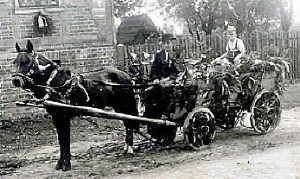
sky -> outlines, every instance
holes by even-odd
[[[294,20],[296,23],[300,23],[300,0],[294,0],[293,4],[294,6],[294,12],[293,10],[294,14]]]

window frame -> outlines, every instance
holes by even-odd
[[[58,5],[53,6],[49,5],[39,6],[27,6],[21,7],[19,3],[19,0],[14,0],[15,10],[15,14],[30,14],[40,12],[59,12],[64,10],[64,8],[61,8],[61,0],[58,0]]]

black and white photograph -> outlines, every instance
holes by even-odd
[[[0,0],[0,179],[65,179],[69,178],[118,179],[300,179],[300,0]]]

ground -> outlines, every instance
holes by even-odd
[[[40,118],[36,119],[26,119],[6,129],[0,129],[0,177],[7,178],[57,178],[78,177],[83,178],[87,177],[104,178],[209,178],[300,178],[300,121],[296,118],[300,117],[300,83],[290,86],[282,98],[283,110],[281,123],[273,133],[261,136],[255,135],[251,129],[240,127],[227,131],[219,131],[214,142],[210,146],[205,146],[197,151],[183,150],[181,129],[179,129],[175,145],[168,147],[156,146],[136,136],[135,147],[135,156],[123,155],[124,134],[123,127],[119,121],[111,121],[92,118],[78,118],[72,120],[72,170],[67,172],[58,171],[54,170],[55,165],[59,152],[55,131],[49,119]]]

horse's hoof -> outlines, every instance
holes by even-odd
[[[130,158],[135,157],[135,154],[133,153],[127,153],[123,155],[127,158]]]
[[[128,149],[128,145],[126,144],[125,143],[123,150],[124,153],[127,153]]]
[[[60,158],[57,162],[57,163],[55,167],[56,170],[58,170],[62,169],[62,160]]]
[[[132,146],[128,146],[127,150],[127,154],[132,154],[133,156],[133,150]]]
[[[65,160],[67,159],[63,160],[62,165],[62,171],[67,171],[71,170],[71,164],[70,160]]]

